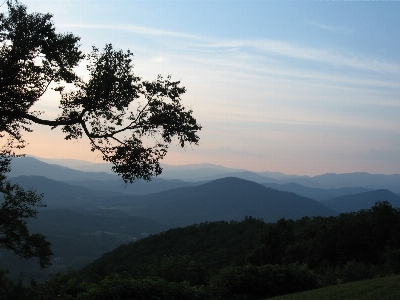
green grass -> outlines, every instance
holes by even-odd
[[[336,299],[345,300],[349,299],[376,300],[387,300],[400,299],[400,275],[360,281],[344,284],[334,286],[305,292],[282,296],[273,298],[275,300],[300,300],[304,299],[311,300],[338,300]]]

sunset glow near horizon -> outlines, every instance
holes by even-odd
[[[400,2],[217,1],[153,1],[27,0],[20,2],[28,6],[28,12],[52,13],[57,32],[70,32],[81,38],[81,50],[89,53],[93,45],[99,48],[110,42],[118,49],[131,50],[134,55],[135,74],[149,80],[156,79],[158,73],[166,77],[170,73],[173,80],[180,80],[187,90],[182,103],[193,110],[193,115],[204,128],[199,132],[200,145],[184,149],[172,145],[163,163],[173,165],[207,163],[256,171],[278,171],[286,174],[309,175],[332,173],[364,172],[389,174],[400,173],[400,23]],[[33,126],[34,132],[23,135],[29,143],[24,152],[31,155],[47,158],[66,158],[102,162],[98,153],[92,153],[86,140],[64,141],[61,130]],[[43,118],[57,117],[58,100],[56,94],[49,94],[34,109],[46,111]]]

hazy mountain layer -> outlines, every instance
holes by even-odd
[[[49,209],[55,208],[76,206],[77,207],[87,207],[93,205],[93,201],[98,198],[107,197],[111,197],[121,195],[121,193],[106,190],[98,191],[79,186],[68,184],[64,182],[50,179],[43,176],[20,176],[9,179],[13,183],[17,183],[21,186],[26,189],[32,188],[36,193],[44,195],[43,199],[43,203],[46,204]]]
[[[364,173],[330,174],[323,174],[312,177],[287,175],[276,172],[259,172],[259,173],[236,169],[226,168],[221,166],[209,164],[198,164],[196,165],[189,165],[177,166],[163,165],[164,171],[159,178],[180,180],[186,182],[210,181],[227,177],[235,177],[252,181],[259,183],[272,183],[279,184],[296,183],[306,187],[322,189],[362,188],[369,189],[387,189],[395,193],[400,193],[400,174],[389,175]],[[35,175],[44,176],[56,180],[68,181],[70,180],[79,181],[83,180],[87,181],[98,180],[116,180],[121,179],[115,175],[104,172],[83,172],[60,166],[53,164],[48,164],[31,157],[14,159],[11,176],[30,175]],[[47,160],[70,165],[73,168],[79,168],[87,170],[104,170],[109,172],[109,165],[105,164],[95,164],[83,161],[67,160]],[[161,188],[155,188],[153,192],[169,189],[168,183]],[[152,191],[147,189],[139,189],[141,191],[136,194],[144,194]],[[176,183],[171,182],[173,187],[177,187]],[[89,166],[86,169],[81,166]]]
[[[15,177],[25,175],[29,176],[30,175],[44,176],[51,179],[63,181],[64,180],[114,180],[118,178],[118,176],[114,174],[103,173],[95,172],[87,172],[79,171],[64,167],[58,165],[45,163],[39,160],[32,157],[23,157],[21,158],[13,158],[11,164],[11,171],[9,174],[10,177]]]
[[[332,189],[311,188],[292,182],[290,183],[283,184],[273,183],[264,183],[263,185],[277,190],[284,191],[292,192],[297,194],[303,196],[319,201],[325,200],[341,196],[353,194],[370,191],[372,190],[370,189],[359,187],[351,188],[353,187]]]

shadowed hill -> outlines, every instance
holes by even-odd
[[[356,212],[362,209],[368,209],[372,207],[376,202],[381,201],[387,200],[393,207],[400,207],[400,197],[392,192],[388,190],[382,189],[377,190],[349,195],[345,195],[320,202],[332,209],[341,213],[350,212]]]
[[[126,196],[103,200],[101,205],[121,209],[132,214],[153,219],[173,227],[189,225],[206,221],[233,220],[239,220],[247,216],[263,219],[267,222],[273,222],[283,217],[297,219],[306,216],[328,216],[333,215],[337,213],[314,200],[291,193],[274,190],[253,182],[232,177],[228,177],[203,184],[199,186],[182,188],[139,197]]]

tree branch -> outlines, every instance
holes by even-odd
[[[81,122],[81,119],[79,118],[75,119],[55,120],[49,120],[41,119],[35,116],[31,115],[27,113],[23,113],[25,114],[21,114],[21,118],[24,118],[33,122],[41,125],[45,125],[55,127],[69,125],[73,125]]]

